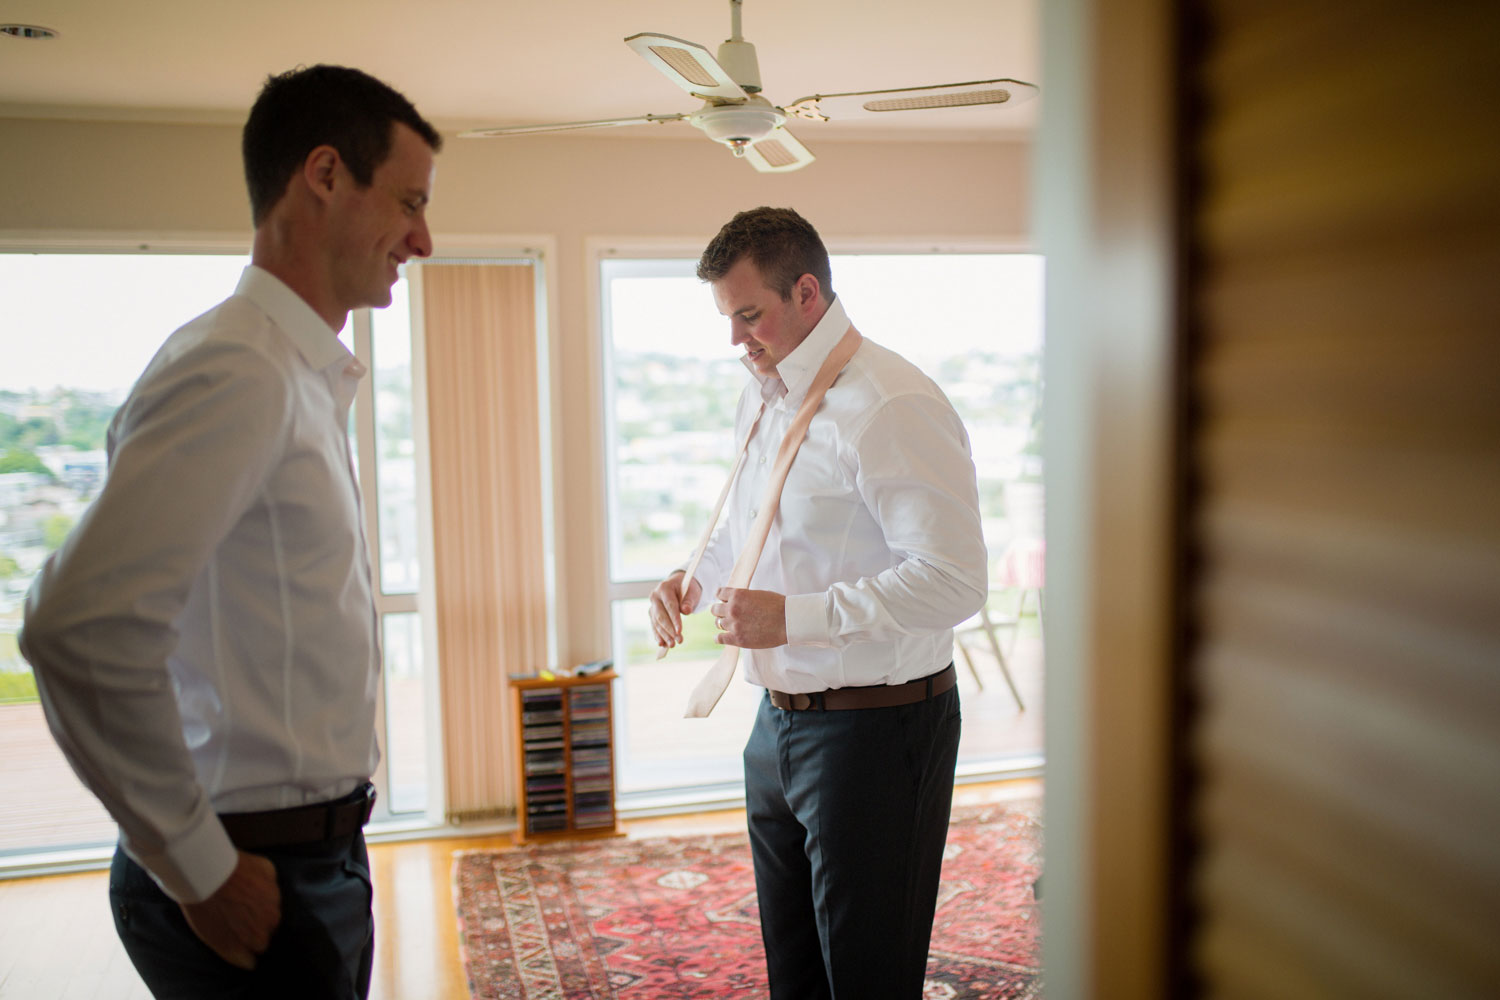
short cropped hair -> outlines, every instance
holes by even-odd
[[[736,214],[718,233],[702,253],[696,272],[699,279],[710,283],[722,279],[740,258],[749,256],[767,285],[785,301],[790,299],[796,282],[804,274],[811,274],[819,281],[822,297],[832,302],[831,270],[828,253],[815,228],[793,209],[762,206]]]
[[[409,100],[388,85],[359,70],[340,66],[316,65],[269,76],[248,116],[242,135],[242,151],[254,225],[259,226],[282,197],[292,176],[300,169],[311,151],[322,144],[334,147],[358,184],[368,187],[376,170],[390,154],[395,122],[409,126],[435,152],[441,149],[442,139],[432,125],[421,117]]]

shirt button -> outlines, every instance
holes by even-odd
[[[767,461],[766,457],[763,454],[759,459],[759,464],[763,466]]]
[[[753,508],[749,511],[749,515],[752,520],[758,516],[758,509]]]

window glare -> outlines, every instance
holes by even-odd
[[[408,282],[404,275],[392,288],[392,306],[372,311],[372,372],[374,399],[377,499],[379,506],[381,587],[384,594],[416,593],[419,582],[419,543],[416,509],[416,453],[412,417],[411,320]]]
[[[940,360],[981,349],[1009,355],[1040,351],[1042,339],[1042,257],[1028,254],[990,254],[986,255],[836,255],[831,258],[833,286],[862,335],[896,351],[934,377]]]
[[[47,254],[0,254],[0,301],[5,302],[4,333],[5,364],[0,366],[0,390],[50,389],[65,382],[68,388],[111,394],[118,404],[161,343],[171,332],[216,305],[232,292],[249,257],[217,255]]]

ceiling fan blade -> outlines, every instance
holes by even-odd
[[[777,127],[769,135],[744,149],[744,157],[758,172],[787,172],[799,169],[811,163],[816,157],[784,127]]]
[[[670,36],[653,33],[640,33],[623,39],[627,44],[647,61],[685,91],[703,99],[719,101],[747,100],[748,95],[740,85],[734,81],[709,50],[702,45]]]
[[[467,130],[459,133],[459,138],[479,138],[529,134],[666,122],[681,120],[688,116],[684,114],[659,115],[649,115],[603,120],[480,128]]]
[[[816,120],[826,120],[886,112],[981,106],[1006,106],[1023,102],[1034,97],[1039,90],[1034,84],[1007,78],[930,86],[814,95],[798,99],[782,109],[789,115]]]

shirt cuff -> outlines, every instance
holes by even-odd
[[[785,622],[788,645],[826,647],[833,645],[828,612],[829,598],[825,592],[811,594],[788,595],[785,600]]]
[[[201,902],[209,897],[226,882],[238,864],[238,853],[215,815],[209,812],[199,826],[174,842],[170,849],[156,854],[143,854],[126,845],[126,852],[149,873],[167,895],[179,903]]]

